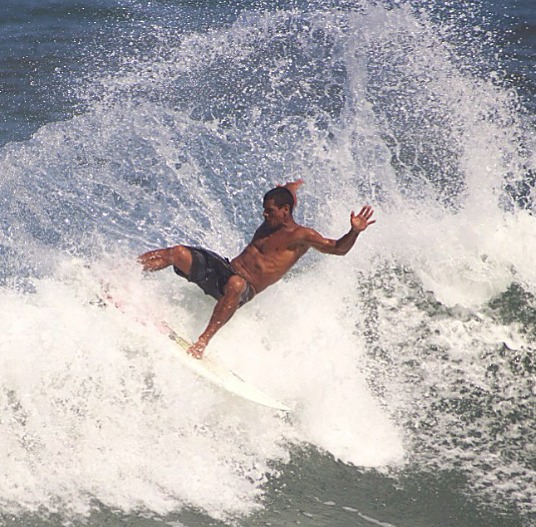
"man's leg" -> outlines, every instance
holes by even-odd
[[[195,344],[188,349],[188,353],[192,354],[195,358],[201,358],[206,347],[211,339],[215,334],[234,314],[238,308],[241,296],[246,289],[248,283],[241,276],[233,275],[229,279],[225,286],[224,292],[224,296],[218,300],[208,325]]]
[[[158,271],[172,265],[176,267],[187,276],[189,276],[192,263],[192,255],[189,249],[178,244],[177,246],[150,251],[139,256],[138,261],[142,264],[144,271]]]

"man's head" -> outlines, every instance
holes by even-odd
[[[294,205],[294,197],[290,191],[283,187],[276,187],[265,194],[263,201],[264,210],[263,214],[266,223],[272,227],[276,227],[284,223],[288,218],[292,218],[292,212]]]
[[[294,204],[294,197],[288,189],[284,187],[276,187],[267,192],[264,197],[263,202],[265,204],[268,200],[273,199],[276,206],[280,208],[285,205],[289,205],[289,211],[292,215]]]

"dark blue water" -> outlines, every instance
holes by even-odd
[[[0,13],[0,523],[7,526],[109,525],[114,526],[263,526],[530,527],[536,524],[536,365],[536,279],[533,254],[535,226],[536,5],[531,0],[466,2],[214,1],[4,0]],[[102,277],[128,294],[141,317],[166,318],[188,335],[196,335],[211,310],[211,303],[171,275],[141,279],[134,258],[144,250],[181,241],[203,244],[230,256],[239,251],[259,223],[259,196],[276,183],[299,176],[307,180],[296,218],[332,237],[346,231],[349,211],[368,200],[377,208],[378,222],[345,260],[308,255],[288,279],[262,295],[226,328],[214,349],[230,364],[293,407],[290,420],[241,404],[181,371],[157,335],[91,304]]]
[[[140,31],[140,27],[166,16],[165,23],[175,26],[181,31],[205,31],[211,27],[231,22],[240,11],[250,8],[266,9],[268,5],[261,2],[158,2],[150,6],[138,5],[134,2],[84,1],[28,1],[14,2],[6,0],[2,6],[0,43],[2,50],[0,66],[0,89],[2,116],[0,135],[0,143],[26,139],[43,124],[71,117],[83,103],[77,95],[79,78],[89,78],[96,63],[101,67],[113,67],[129,42]],[[484,30],[492,32],[491,40],[496,46],[487,50],[486,63],[492,68],[500,69],[502,82],[508,83],[522,95],[525,107],[533,114],[536,94],[535,61],[536,37],[536,17],[531,0],[523,0],[503,2],[488,0],[483,2],[476,21]],[[462,1],[446,16],[444,6],[437,10],[439,17],[456,18],[465,7]],[[151,34],[143,36],[150,42]],[[271,3],[275,11],[278,5]],[[491,39],[486,35],[486,44]]]

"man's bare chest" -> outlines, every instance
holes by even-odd
[[[256,249],[263,255],[267,255],[284,252],[285,251],[290,250],[294,237],[292,231],[278,230],[278,231],[267,233],[256,238],[253,243]]]

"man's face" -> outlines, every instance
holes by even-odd
[[[288,209],[288,205],[284,205],[283,207],[278,207],[273,199],[269,199],[263,203],[264,209],[263,214],[266,224],[270,227],[274,228],[282,225],[287,215]]]

